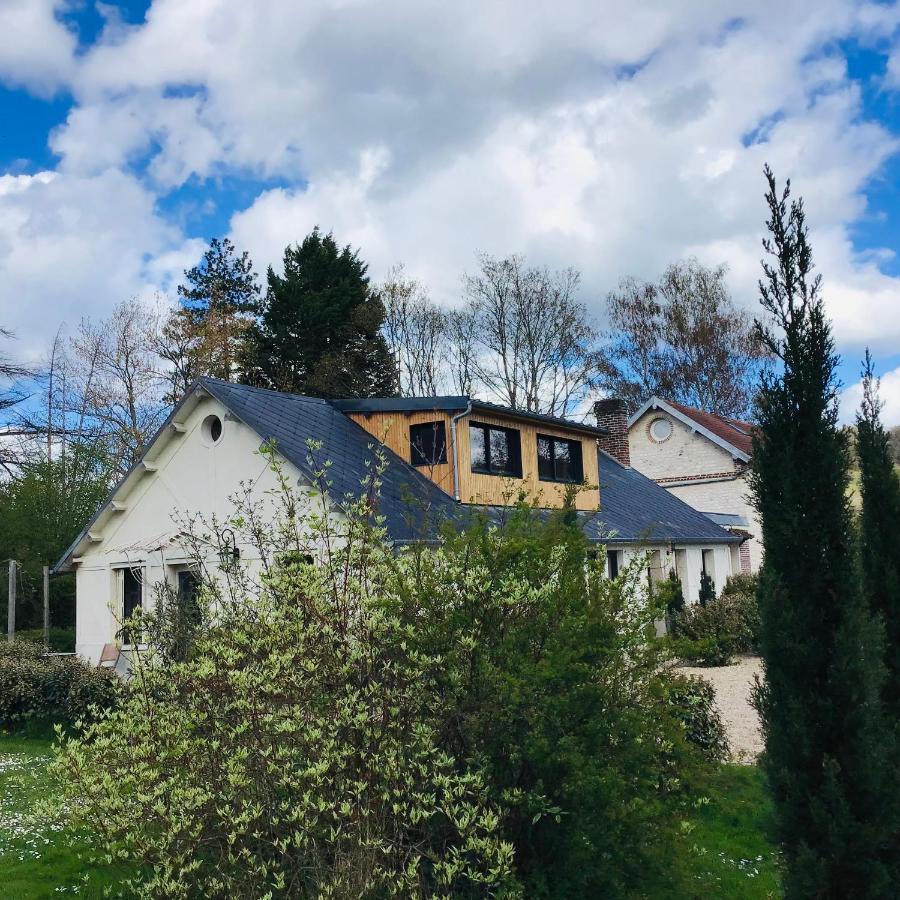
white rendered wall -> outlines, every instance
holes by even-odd
[[[184,551],[172,538],[178,532],[172,517],[187,513],[226,518],[235,510],[228,498],[237,492],[242,481],[251,485],[251,498],[271,503],[265,492],[276,487],[276,479],[265,458],[258,454],[261,438],[240,422],[226,416],[226,410],[214,399],[206,396],[186,418],[184,434],[172,433],[162,436],[147,455],[158,468],[143,475],[127,494],[120,492],[114,498],[128,508],[105,518],[99,529],[103,540],[77,552],[81,560],[76,567],[76,652],[93,662],[98,661],[104,645],[114,641],[120,609],[114,569],[122,566],[141,567],[145,573],[144,605],[152,606],[153,584],[174,573],[173,566],[187,562]],[[201,422],[215,412],[224,423],[221,441],[212,447],[202,434]],[[252,565],[258,555],[249,546],[240,546],[242,564]],[[285,461],[285,469],[293,485],[299,484],[300,472]]]

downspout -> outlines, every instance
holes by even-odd
[[[459,482],[459,465],[457,447],[457,422],[471,413],[473,406],[472,400],[468,398],[467,405],[465,410],[451,417],[450,421],[451,437],[451,441],[453,456],[453,477],[454,499],[458,502],[460,501]]]

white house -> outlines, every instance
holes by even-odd
[[[657,483],[743,540],[733,548],[732,568],[736,572],[757,572],[762,560],[761,527],[750,497],[749,479],[752,450],[752,424],[740,420],[719,416],[653,396],[628,419],[628,448],[632,465]]]
[[[205,378],[198,381],[175,408],[137,465],[124,477],[56,565],[55,571],[76,571],[76,651],[92,663],[123,646],[119,623],[136,608],[152,604],[153,586],[162,580],[181,590],[190,590],[192,577],[176,521],[180,513],[225,517],[234,511],[229,499],[243,483],[250,486],[251,498],[265,500],[277,481],[259,447],[273,441],[290,481],[301,489],[314,486],[316,464],[310,465],[308,440],[319,441],[318,462],[330,461],[332,515],[340,515],[342,497],[359,493],[377,442],[383,442],[388,462],[378,500],[389,537],[396,545],[435,538],[436,524],[443,519],[463,520],[459,511],[474,506],[500,514],[510,480],[540,494],[547,507],[559,506],[565,482],[600,482],[578,500],[578,513],[589,539],[605,547],[611,576],[635,554],[650,552],[650,580],[678,571],[688,600],[696,600],[702,570],[711,575],[720,590],[732,570],[733,548],[740,540],[604,450],[616,447],[614,430],[500,407],[465,397],[330,401],[275,392]],[[237,546],[241,565],[254,565],[254,552],[250,546]]]

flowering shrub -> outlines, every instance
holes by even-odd
[[[141,897],[271,897],[346,898],[515,896],[511,845],[501,838],[499,816],[480,771],[441,748],[436,732],[434,687],[441,660],[415,650],[412,629],[385,607],[374,588],[393,564],[390,549],[377,529],[347,529],[331,545],[327,564],[312,566],[296,553],[269,559],[262,573],[222,573],[228,594],[201,618],[190,651],[164,660],[139,656],[124,703],[76,738],[63,739],[55,770],[62,780],[74,822],[91,828],[108,856],[141,863],[127,887]],[[233,527],[252,527],[258,510],[248,509]],[[362,505],[348,517],[355,522],[367,514]]]
[[[67,727],[74,726],[78,720],[87,720],[115,704],[120,694],[121,687],[116,677],[107,671],[90,667],[74,657],[47,656],[42,645],[18,640],[12,643],[0,642],[0,726],[16,728],[31,722],[58,724]]]
[[[160,636],[157,650],[139,655],[128,699],[79,738],[64,740],[57,767],[75,822],[93,830],[104,854],[141,863],[128,888],[145,898],[194,896],[336,898],[437,897],[572,898],[631,895],[646,877],[673,879],[685,849],[682,824],[693,775],[705,762],[693,743],[695,711],[677,708],[665,669],[667,646],[654,635],[660,606],[645,598],[641,560],[610,581],[567,510],[548,520],[522,502],[499,524],[473,517],[462,530],[448,530],[441,546],[416,545],[394,552],[373,513],[380,472],[374,471],[363,499],[344,498],[342,519],[328,515],[324,490],[312,496],[295,491],[272,456],[282,487],[262,505],[243,493],[228,523],[186,521],[181,533],[201,582],[198,615],[167,625],[174,606],[167,602],[141,620],[148,634]],[[238,565],[217,570],[223,524],[253,548]]]

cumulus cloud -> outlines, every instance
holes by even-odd
[[[131,176],[113,170],[83,179],[51,172],[29,175],[0,177],[0,269],[3,281],[2,323],[17,333],[16,356],[32,360],[39,357],[62,321],[73,327],[83,316],[105,316],[116,301],[135,295],[150,298],[157,289],[162,289],[202,252],[202,241],[185,242],[178,231],[155,217],[153,196]]]
[[[724,0],[716,4],[571,0],[551,5],[494,0],[472,5],[402,0],[389,2],[155,0],[139,26],[114,21],[65,76],[76,103],[50,141],[60,160],[56,181],[25,186],[58,211],[51,218],[60,243],[78,249],[80,240],[115,251],[114,290],[102,268],[74,284],[101,299],[164,280],[191,243],[159,217],[152,201],[188,183],[213,187],[220,175],[279,180],[231,218],[232,234],[262,269],[317,223],[360,248],[375,278],[400,259],[445,302],[458,298],[460,273],[474,264],[473,251],[524,252],[537,263],[578,266],[584,273],[583,299],[599,314],[604,294],[626,273],[653,279],[670,261],[692,253],[708,263],[728,262],[733,292],[746,305],[754,305],[764,210],[761,168],[767,160],[805,196],[831,313],[843,348],[888,348],[900,338],[900,282],[879,270],[879,252],[858,256],[849,229],[866,214],[866,189],[887,158],[897,151],[897,137],[864,117],[858,87],[849,79],[839,40],[875,41],[894,34],[899,10],[879,3],[822,0],[811,17],[807,0]],[[11,196],[0,200],[0,267],[40,248],[20,219],[26,208]],[[85,204],[76,236],[67,232],[68,190]],[[103,195],[119,177],[126,210]]]
[[[68,4],[67,0],[4,0],[0,5],[0,81],[16,87],[25,87],[43,95],[51,94],[68,80],[72,75],[76,42],[75,37],[57,17]]]

